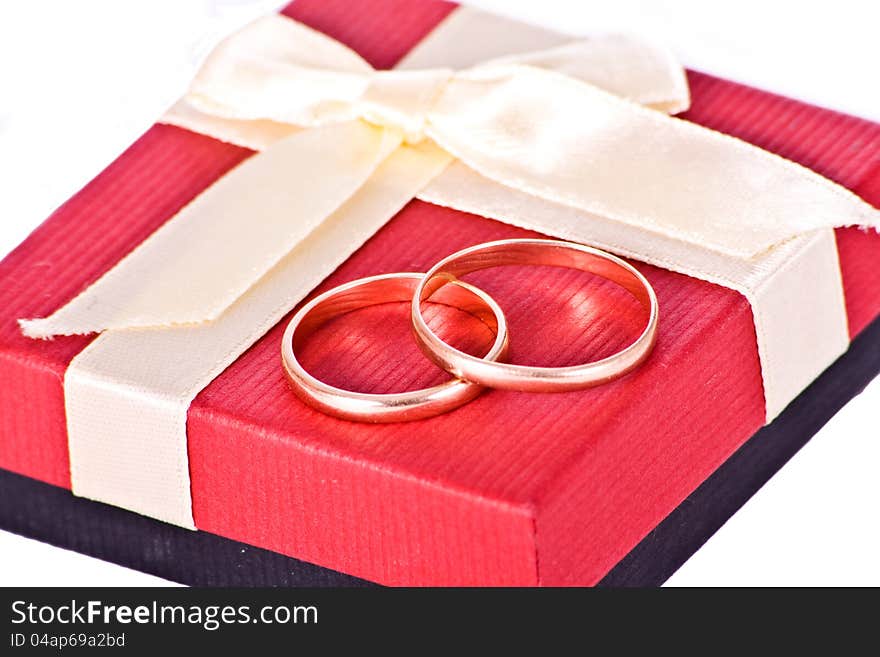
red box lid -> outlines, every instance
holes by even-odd
[[[280,366],[281,322],[195,398],[188,417],[189,452],[195,523],[202,529],[385,584],[594,584],[763,424],[763,400],[752,313],[738,292],[637,262],[658,293],[664,319],[655,353],[641,370],[606,386],[575,393],[535,394],[494,391],[447,415],[413,423],[375,426],[337,420],[303,406],[288,388]],[[70,487],[63,399],[63,374],[70,361],[93,338],[68,337],[42,342],[23,338],[15,320],[49,314],[84,289],[196,195],[252,152],[174,127],[156,125],[43,224],[0,264],[0,467],[63,487]],[[684,118],[734,135],[813,168],[876,203],[880,202],[880,125],[695,73],[689,74],[694,105]],[[612,352],[632,338],[639,327],[639,310],[616,287],[567,269],[517,268],[474,278],[504,306],[511,324],[513,361],[559,366]],[[405,309],[383,305],[334,322],[307,348],[304,361],[325,380],[369,391],[412,389],[444,378],[419,353],[409,337]],[[390,271],[421,271],[449,252],[487,240],[535,234],[486,219],[414,200],[318,288],[322,289],[359,277]],[[346,43],[377,67],[390,67],[455,7],[447,2],[409,0],[299,0],[284,12]],[[880,235],[842,228],[837,234],[851,333],[856,334],[880,312]]]

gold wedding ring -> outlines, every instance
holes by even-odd
[[[445,258],[432,267],[421,280],[414,295],[411,313],[415,336],[424,353],[436,363],[456,377],[492,388],[534,392],[551,392],[577,390],[606,383],[635,369],[648,357],[655,343],[658,323],[658,303],[653,289],[645,277],[633,267],[621,259],[595,248],[562,241],[535,239],[510,239],[486,243],[464,249]],[[640,336],[626,348],[606,358],[585,364],[565,367],[538,367],[488,361],[474,357],[447,344],[428,327],[421,312],[421,304],[450,283],[459,283],[458,277],[483,269],[511,265],[546,265],[579,269],[609,280],[621,286],[633,295],[648,313],[647,323]]]
[[[394,422],[416,420],[440,414],[467,403],[482,392],[483,386],[457,379],[427,389],[389,394],[362,393],[344,390],[320,381],[305,370],[296,357],[296,351],[306,338],[330,319],[366,307],[385,303],[410,301],[423,273],[394,273],[365,278],[350,282],[327,291],[304,305],[291,320],[282,338],[282,360],[286,374],[295,392],[308,404],[328,414],[346,419],[368,422]],[[505,318],[497,303],[486,293],[466,283],[460,282],[443,288],[447,293],[435,296],[432,301],[465,311],[479,319],[495,333],[495,340],[484,358],[492,360],[505,356],[508,344],[508,332]]]
[[[282,340],[282,360],[286,374],[298,396],[310,405],[330,415],[351,420],[371,422],[394,422],[422,419],[450,411],[475,398],[485,387],[534,392],[551,392],[577,390],[606,383],[635,369],[649,356],[656,341],[659,315],[656,294],[646,278],[624,260],[592,247],[562,241],[541,239],[510,239],[486,243],[464,249],[441,260],[426,273],[395,273],[360,279],[329,290],[304,305],[290,321]],[[631,345],[601,360],[565,367],[538,367],[501,362],[508,348],[508,328],[504,314],[496,302],[483,291],[458,279],[481,269],[512,265],[547,265],[577,269],[600,276],[623,287],[643,306],[647,316],[645,328]],[[428,358],[455,377],[444,384],[416,391],[387,394],[360,393],[334,387],[307,373],[294,354],[306,338],[331,318],[368,306],[399,301],[411,301],[410,316],[415,340]],[[422,305],[429,302],[455,307],[477,317],[495,333],[495,341],[483,357],[472,356],[443,341],[428,325],[422,313]]]

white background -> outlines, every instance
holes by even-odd
[[[3,0],[0,9],[0,258],[13,248],[56,207],[104,167],[154,121],[182,91],[202,56],[222,34],[281,3],[263,0],[200,0],[144,2],[140,0]],[[704,0],[473,0],[471,4],[576,34],[605,30],[636,32],[669,45],[688,66],[868,118],[880,121],[880,85],[878,81],[880,6],[875,0],[838,0],[831,2],[744,0],[717,3]],[[842,411],[668,582],[674,585],[880,585],[880,409],[880,381],[876,381]],[[0,531],[0,585],[147,585],[164,581]]]

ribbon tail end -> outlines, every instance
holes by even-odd
[[[30,319],[21,319],[17,320],[20,330],[25,337],[33,339],[47,340],[51,340],[58,335],[63,335],[54,330],[47,318],[34,318]],[[73,335],[72,333],[67,335]]]

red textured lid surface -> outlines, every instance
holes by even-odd
[[[288,388],[280,368],[279,345],[284,323],[274,328],[198,396],[190,410],[188,428],[194,516],[199,528],[375,581],[390,584],[593,584],[761,426],[764,411],[752,313],[744,298],[731,290],[635,262],[652,282],[661,304],[661,331],[655,353],[643,369],[611,384],[586,391],[551,395],[492,391],[454,413],[414,423],[372,426],[333,419],[305,407]],[[157,125],[38,229],[0,265],[0,467],[64,487],[70,487],[62,388],[64,368],[92,338],[74,336],[41,343],[21,337],[15,319],[49,314],[85,288],[186,203],[251,152],[173,127]],[[579,272],[540,268],[508,268],[479,273],[472,278],[500,301],[511,323],[511,361],[560,366],[611,353],[633,338],[643,319],[631,299],[616,287]],[[869,202],[880,203],[880,126],[692,72],[693,107],[686,118],[742,138],[804,164],[862,194]],[[409,336],[405,307],[388,305],[344,317],[327,326],[306,349],[303,361],[327,381],[367,391],[403,390],[439,381],[444,377],[420,355]],[[366,275],[395,271],[422,271],[451,251],[487,240],[535,235],[491,220],[413,201],[326,281],[320,289]],[[345,42],[377,67],[390,67],[455,7],[445,2],[409,0],[299,0],[285,12]],[[854,336],[880,312],[880,236],[848,228],[837,231],[851,332]],[[463,340],[465,323],[448,314],[445,329]]]

